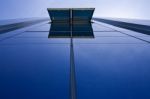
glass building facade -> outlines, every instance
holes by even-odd
[[[49,19],[32,19],[0,25],[0,99],[149,99],[150,97],[150,50],[150,44],[149,25],[142,25],[139,23],[126,22],[110,19],[92,18],[92,12],[87,10],[83,15],[83,10],[73,9],[71,12],[72,20],[79,20],[79,15],[84,19],[92,21],[90,22],[70,22],[70,9],[63,9],[65,10],[56,12],[51,10],[49,12],[51,16],[51,23]]]

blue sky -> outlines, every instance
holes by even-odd
[[[21,18],[34,17],[44,17],[48,16],[46,8],[47,9],[48,7],[53,8],[59,7],[59,8],[63,7],[67,8],[65,7],[95,7],[96,9],[94,16],[99,17],[112,17],[127,18],[131,18],[146,19],[150,19],[150,0],[1,0],[0,3],[0,12],[1,12],[0,16],[0,20],[5,19]]]

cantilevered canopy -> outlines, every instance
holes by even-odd
[[[95,8],[49,8],[47,9],[52,22],[72,22],[81,21],[79,22],[83,21],[90,22],[92,18]]]
[[[48,12],[50,16],[51,21],[54,22],[69,22],[70,20],[70,9],[66,8],[61,9],[59,8],[48,8]]]
[[[90,22],[92,18],[95,8],[73,8],[72,11],[72,20],[75,21],[89,21]]]

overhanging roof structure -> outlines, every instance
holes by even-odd
[[[95,8],[48,8],[48,10],[47,8],[49,15],[52,22],[71,22],[78,21],[82,22],[80,21],[84,22],[82,21],[86,22],[90,22],[92,18]]]
[[[51,23],[51,27],[49,32],[49,36],[47,37],[52,38],[71,38],[69,37],[78,38],[94,38],[93,30],[92,28],[91,21],[95,8],[48,8],[48,13],[49,11],[50,18],[52,22]]]

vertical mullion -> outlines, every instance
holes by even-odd
[[[72,16],[73,18],[72,13],[72,9],[70,9],[70,17],[71,21],[70,22],[71,28],[71,32],[70,45],[70,99],[76,99],[76,81],[75,68],[74,54],[73,42],[73,38],[72,31],[73,33],[72,29],[73,27]]]

